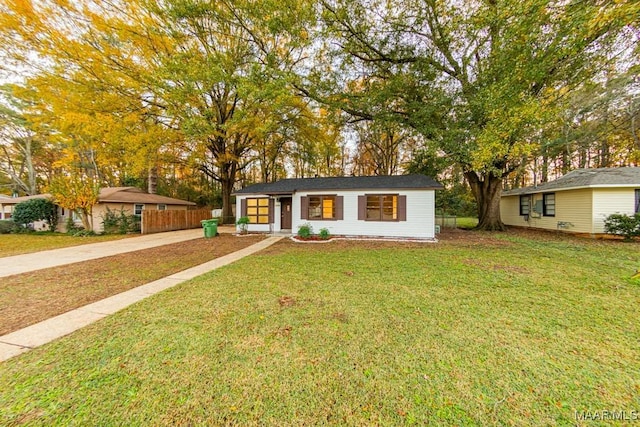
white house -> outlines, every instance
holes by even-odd
[[[248,231],[253,232],[297,232],[299,225],[310,224],[316,232],[325,227],[332,235],[398,238],[435,239],[435,191],[444,187],[426,175],[417,175],[340,177],[287,179],[271,183],[254,184],[236,192],[236,218],[247,216],[250,221]]]
[[[503,192],[500,205],[502,221],[507,225],[567,231],[577,233],[600,234],[604,233],[604,219],[613,213],[632,214],[640,212],[640,167],[622,167],[617,168],[577,169],[554,181],[531,187],[510,190]]]

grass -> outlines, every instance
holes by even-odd
[[[62,233],[42,232],[32,232],[34,233],[14,234],[6,234],[0,235],[0,257],[3,257],[60,248],[80,245],[84,244],[123,239],[130,236],[126,235],[101,235],[81,237],[76,237]]]
[[[201,238],[123,254],[6,277],[0,281],[0,335],[5,334],[79,307],[170,275],[241,249],[261,240],[263,236],[247,236],[240,239],[228,234],[222,234],[214,239]]]
[[[575,411],[640,411],[640,351],[637,309],[640,303],[640,283],[627,279],[638,267],[638,245],[575,239],[551,234],[512,233],[490,234],[460,231],[454,240],[443,233],[440,244],[411,244],[338,242],[322,245],[303,245],[286,242],[158,295],[65,338],[0,364],[0,425],[121,425],[187,425],[214,424],[261,425],[576,425]]]
[[[456,225],[458,228],[467,229],[471,229],[477,226],[478,222],[478,218],[472,217],[460,217],[456,218]]]

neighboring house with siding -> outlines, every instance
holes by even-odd
[[[141,216],[143,211],[148,210],[186,210],[191,206],[195,206],[197,203],[192,202],[160,195],[147,193],[136,187],[108,187],[100,190],[98,202],[93,208],[93,230],[100,233],[103,229],[102,221],[108,210],[118,212],[123,211],[127,214]]]
[[[137,187],[107,187],[100,190],[98,202],[92,209],[92,225],[95,232],[103,232],[103,219],[108,209],[117,213],[122,211],[129,215],[142,215],[143,210],[187,210],[191,205],[195,207],[196,203],[159,195],[147,193]],[[2,212],[2,219],[10,219],[14,206],[19,203],[34,198],[53,198],[50,194],[36,195],[5,199],[0,199],[0,212]],[[75,213],[63,208],[59,207],[59,216],[58,231],[65,231],[67,220],[70,215],[76,224],[81,225],[81,221]],[[39,221],[34,224],[34,229],[39,230],[49,229],[46,223]]]
[[[29,200],[43,198],[51,198],[51,194],[41,194],[39,195],[34,195],[28,196],[0,198],[0,219],[4,220],[8,220],[12,218],[15,205]],[[59,224],[66,220],[67,216],[70,214],[68,210],[58,207]],[[38,221],[34,223],[34,230],[48,230],[49,226],[43,221]]]
[[[297,232],[299,225],[310,224],[316,232],[325,227],[333,235],[396,238],[435,239],[435,191],[444,187],[426,175],[404,175],[400,176],[371,176],[286,179],[272,183],[255,184],[236,192],[236,218],[246,216],[250,218],[249,232]]]
[[[531,187],[510,190],[503,192],[500,205],[502,220],[506,225],[555,230],[562,230],[577,233],[600,234],[604,233],[604,221],[607,216],[618,213],[631,215],[640,212],[640,167],[621,167],[615,168],[581,169],[575,170],[554,181]]]

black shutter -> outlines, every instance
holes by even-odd
[[[241,198],[241,215],[239,216],[243,217],[247,216],[247,201],[244,197],[242,200]]]

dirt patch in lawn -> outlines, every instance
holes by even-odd
[[[225,255],[249,246],[262,240],[264,236],[246,236],[241,238],[230,235],[223,234],[213,239],[202,238],[124,254],[2,278],[0,285],[0,336],[79,307],[136,287]]]

